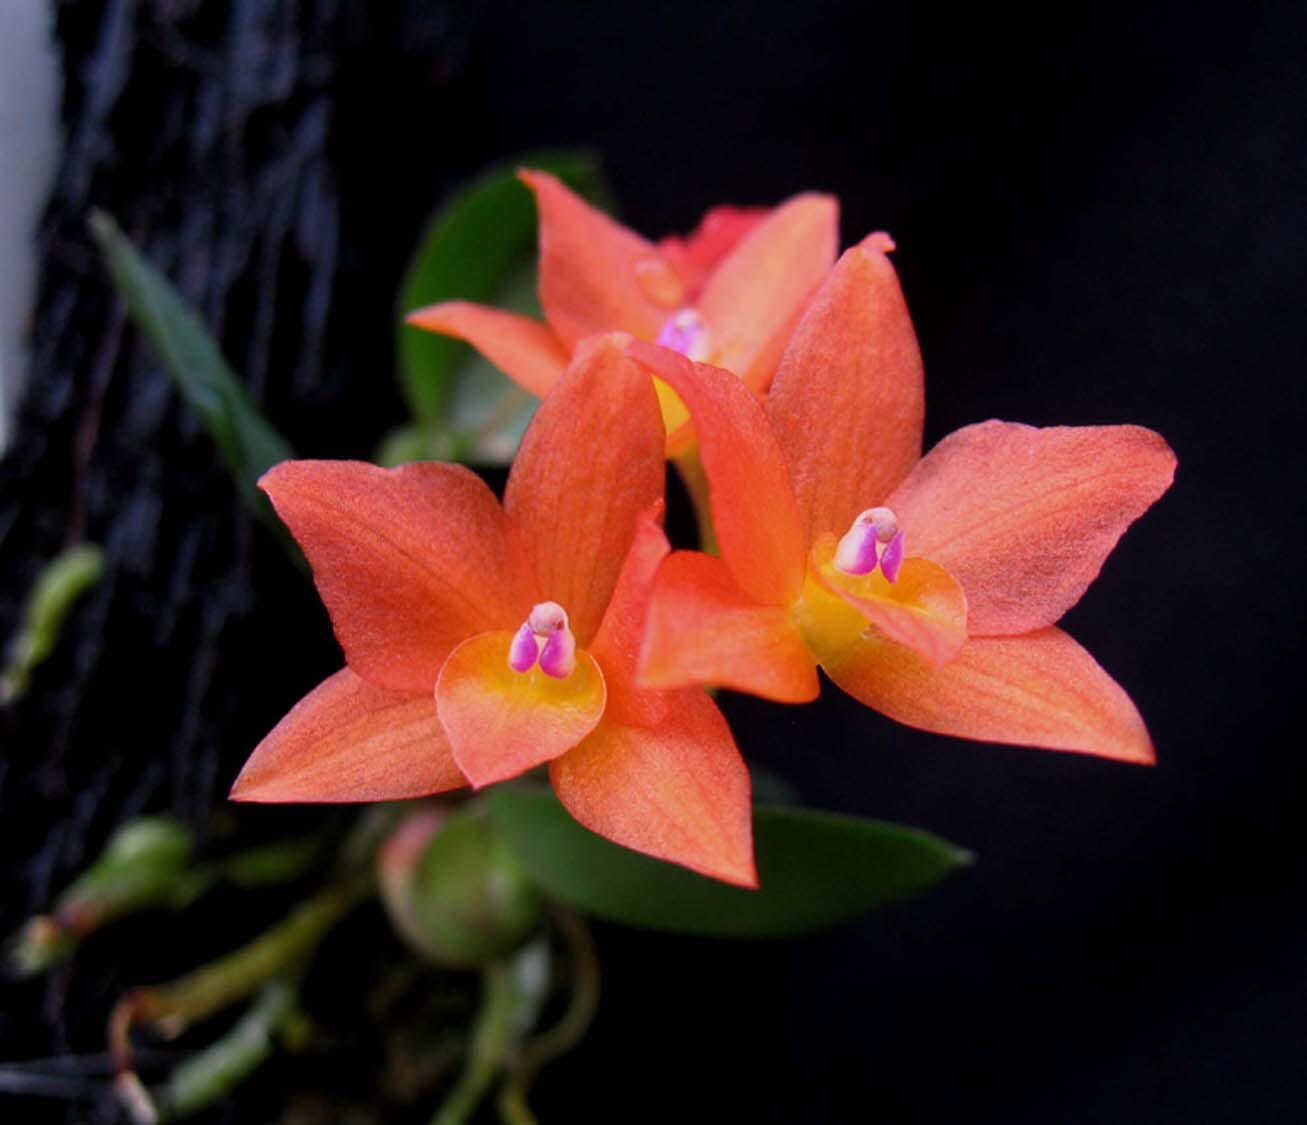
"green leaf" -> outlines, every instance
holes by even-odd
[[[753,891],[732,887],[609,843],[576,823],[547,789],[505,784],[486,795],[491,815],[530,875],[550,894],[583,912],[630,925],[690,934],[730,937],[776,937],[820,930],[928,888],[971,859],[969,854],[928,833],[894,824],[810,810],[764,806],[755,807],[754,833],[761,889]]]
[[[506,461],[535,403],[463,342],[410,327],[402,321],[408,312],[440,301],[462,299],[491,304],[527,315],[540,316],[535,290],[536,213],[530,191],[516,179],[516,168],[527,166],[550,171],[583,196],[604,207],[610,199],[595,157],[583,152],[532,153],[483,174],[442,206],[431,220],[410,263],[398,295],[397,358],[403,386],[414,415],[435,450],[451,445],[462,455],[492,462]]]
[[[92,212],[89,228],[105,260],[116,288],[136,324],[153,345],[187,403],[196,411],[218,448],[247,503],[276,529],[282,529],[256,485],[258,478],[273,465],[293,456],[289,444],[263,417],[225,361],[215,341],[168,280],[138,253],[112,219],[103,212]]]

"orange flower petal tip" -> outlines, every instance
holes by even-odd
[[[677,863],[706,876],[748,888],[759,885],[753,851],[749,773],[717,706],[701,691],[676,693],[664,721],[655,727],[604,724],[580,746],[550,764],[550,779],[560,800],[578,822],[618,844]]]
[[[377,801],[417,797],[463,787],[467,782],[454,761],[430,695],[413,696],[377,688],[347,669],[333,675],[302,699],[258,746],[234,782],[230,795],[232,800],[265,803]]]
[[[878,231],[869,235],[858,244],[858,248],[862,250],[875,251],[886,255],[897,250],[897,244],[895,240],[888,232]]]

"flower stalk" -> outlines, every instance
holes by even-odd
[[[469,1042],[468,1056],[458,1079],[431,1121],[431,1125],[467,1125],[501,1074],[512,1069],[520,1057],[523,1039],[537,1019],[547,991],[548,948],[543,939],[521,949],[512,957],[491,963],[482,972],[482,999]]]
[[[130,1032],[136,1024],[149,1023],[166,1038],[176,1037],[194,1023],[248,997],[277,978],[298,968],[337,922],[369,893],[373,887],[370,876],[356,876],[344,882],[329,887],[301,903],[277,925],[237,950],[171,983],[135,989],[123,997],[111,1012],[108,1029],[109,1047],[119,1075],[117,1085],[127,1107],[137,1121],[154,1121],[152,1102],[135,1076]]]

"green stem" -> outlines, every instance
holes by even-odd
[[[504,1125],[536,1125],[536,1119],[529,1107],[527,1096],[532,1082],[543,1067],[573,1048],[584,1038],[597,1011],[600,992],[600,973],[598,957],[588,928],[582,920],[569,912],[558,910],[555,919],[572,955],[574,976],[568,1006],[556,1025],[529,1041],[522,1050],[519,1060],[499,1094],[496,1108]]]
[[[466,1125],[487,1093],[512,1050],[519,1032],[518,1020],[520,1008],[518,990],[511,961],[500,961],[483,971],[483,996],[471,1040],[468,1058],[457,1082],[432,1120],[430,1125]]]
[[[223,880],[239,887],[257,887],[292,881],[303,875],[323,856],[328,841],[325,835],[315,833],[306,836],[291,838],[229,855],[215,862],[213,866]]]
[[[135,1022],[155,1022],[166,1035],[180,1034],[187,1026],[246,997],[308,956],[334,924],[371,889],[371,880],[356,878],[348,883],[330,887],[302,903],[276,925],[241,948],[185,976],[167,984],[137,989],[122,998],[111,1015],[109,1029],[110,1048],[123,1072],[132,1070],[130,1031]]]
[[[226,1035],[175,1069],[155,1099],[162,1121],[184,1118],[212,1104],[253,1073],[272,1055],[277,1035],[298,1014],[297,991],[292,980],[281,978],[266,985],[245,1015]]]

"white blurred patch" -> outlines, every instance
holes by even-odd
[[[0,0],[0,452],[8,445],[15,406],[27,374],[27,341],[37,268],[34,239],[55,171],[59,145],[59,61],[52,42],[53,18],[51,0]]]

